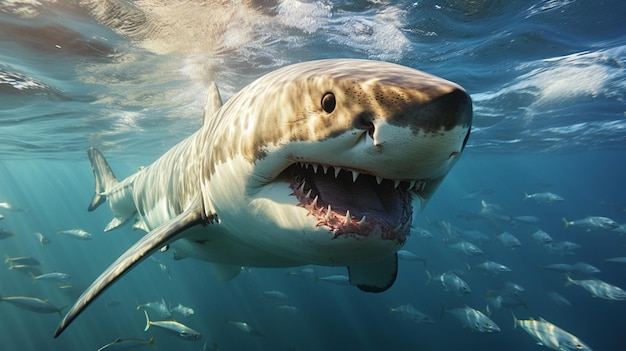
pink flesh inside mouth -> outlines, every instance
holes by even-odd
[[[410,229],[413,209],[412,202],[414,193],[418,194],[426,185],[425,181],[394,181],[378,178],[360,171],[355,171],[344,168],[304,163],[291,165],[283,174],[287,176],[286,180],[293,191],[292,195],[298,199],[299,206],[308,210],[307,215],[315,216],[318,221],[316,226],[325,226],[332,232],[334,238],[344,235],[356,238],[376,235],[385,240],[393,240],[401,244],[405,241]]]

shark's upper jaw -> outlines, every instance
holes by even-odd
[[[401,182],[384,179],[356,170],[316,163],[298,163],[291,166],[283,172],[284,181],[288,183],[298,201],[298,205],[307,210],[307,214],[317,217],[317,226],[328,227],[335,237],[342,235],[358,236],[377,235],[383,239],[404,242],[409,232],[413,208],[412,201],[426,183],[422,181]]]

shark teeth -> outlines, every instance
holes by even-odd
[[[317,163],[299,162],[298,165],[305,170],[311,169],[316,175],[323,171],[323,174],[328,174],[329,168],[333,168],[332,174],[335,178],[339,178],[342,172],[349,172],[353,183],[356,183],[362,174],[369,174],[360,170],[356,170],[338,166],[333,166]],[[376,183],[380,185],[385,181],[389,181],[393,184],[393,188],[397,189],[401,187],[406,190],[421,193],[425,188],[427,184],[427,181],[422,179],[419,180],[415,179],[386,179],[380,176],[372,175],[375,179]],[[303,184],[300,190],[304,192],[303,188],[304,184]]]

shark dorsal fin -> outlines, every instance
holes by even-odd
[[[219,90],[215,82],[212,82],[209,87],[208,90],[206,102],[204,110],[203,125],[208,124],[208,120],[221,108],[222,104],[222,100],[220,95]]]

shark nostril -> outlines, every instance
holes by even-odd
[[[374,134],[375,130],[375,127],[373,123],[373,117],[371,113],[366,112],[362,112],[356,117],[354,127],[358,129],[365,130],[366,130],[368,135],[373,139]]]

